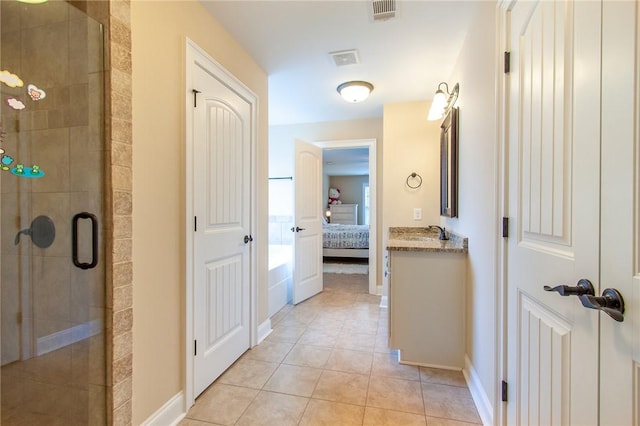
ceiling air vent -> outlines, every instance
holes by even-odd
[[[339,67],[348,65],[359,64],[360,60],[359,55],[356,49],[350,49],[352,50],[337,51],[328,53],[333,59],[335,65]]]
[[[373,20],[386,20],[395,17],[396,13],[396,0],[372,0],[372,4]]]

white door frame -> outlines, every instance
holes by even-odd
[[[369,154],[369,174],[370,206],[369,239],[369,294],[382,294],[382,286],[377,286],[377,160],[376,155],[377,141],[374,137],[370,139],[341,140],[325,141],[318,141],[313,144],[323,149],[329,149],[368,148]]]
[[[194,209],[193,188],[194,184],[193,167],[193,151],[194,147],[192,126],[194,119],[194,100],[192,72],[196,62],[205,63],[210,72],[230,87],[237,88],[247,94],[251,107],[251,121],[250,186],[251,190],[250,199],[250,223],[251,235],[255,235],[257,197],[256,165],[257,139],[257,106],[258,98],[254,93],[195,43],[189,39],[185,37],[185,81],[184,85],[185,105],[185,159],[184,163],[185,183],[185,334],[184,347],[185,351],[184,400],[184,412],[188,411],[195,401],[194,388],[194,354],[194,255],[193,249],[194,241]],[[250,322],[250,347],[257,345],[257,271],[255,250],[252,246],[250,253],[250,292],[249,296]]]
[[[508,194],[509,190],[508,180],[509,170],[506,132],[507,116],[505,97],[509,94],[509,74],[502,72],[500,65],[504,64],[504,52],[511,50],[511,46],[507,45],[507,12],[513,6],[514,2],[507,0],[499,0],[496,9],[496,64],[495,98],[497,115],[496,116],[496,134],[498,142],[496,164],[496,169],[498,177],[496,206],[497,220],[507,217],[509,200]],[[496,268],[496,304],[497,308],[495,320],[496,328],[495,332],[496,338],[495,358],[497,375],[494,388],[493,425],[506,425],[507,417],[507,405],[501,402],[502,391],[501,381],[506,380],[508,368],[507,361],[508,336],[507,332],[508,292],[507,269],[508,265],[507,248],[508,242],[506,238],[501,238],[497,245]],[[497,229],[502,229],[501,223]]]

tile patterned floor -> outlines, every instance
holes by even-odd
[[[233,425],[263,425],[274,426],[297,425],[399,425],[458,426],[477,424],[481,421],[461,372],[403,365],[397,362],[397,352],[387,347],[387,310],[379,308],[380,297],[367,294],[368,276],[361,274],[336,274],[326,273],[323,292],[295,307],[288,305],[272,318],[273,331],[261,344],[246,353],[200,396],[180,425],[186,426]]]

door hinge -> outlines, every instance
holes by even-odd
[[[194,340],[194,356],[198,355],[197,354],[197,340]]]
[[[508,385],[506,381],[502,380],[501,385],[501,399],[503,402],[507,402],[508,400],[507,394],[508,390]]]
[[[195,89],[192,89],[192,91],[194,98],[194,108],[197,107],[197,94],[202,92]]]
[[[508,238],[509,234],[509,218],[507,217],[503,217],[502,220],[502,237],[504,238]]]
[[[507,74],[510,72],[510,52],[506,51],[504,53],[504,73]]]
[[[194,232],[197,232],[197,216],[194,216]]]

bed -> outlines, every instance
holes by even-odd
[[[323,224],[323,257],[338,257],[369,258],[369,225],[363,225],[327,224]]]

